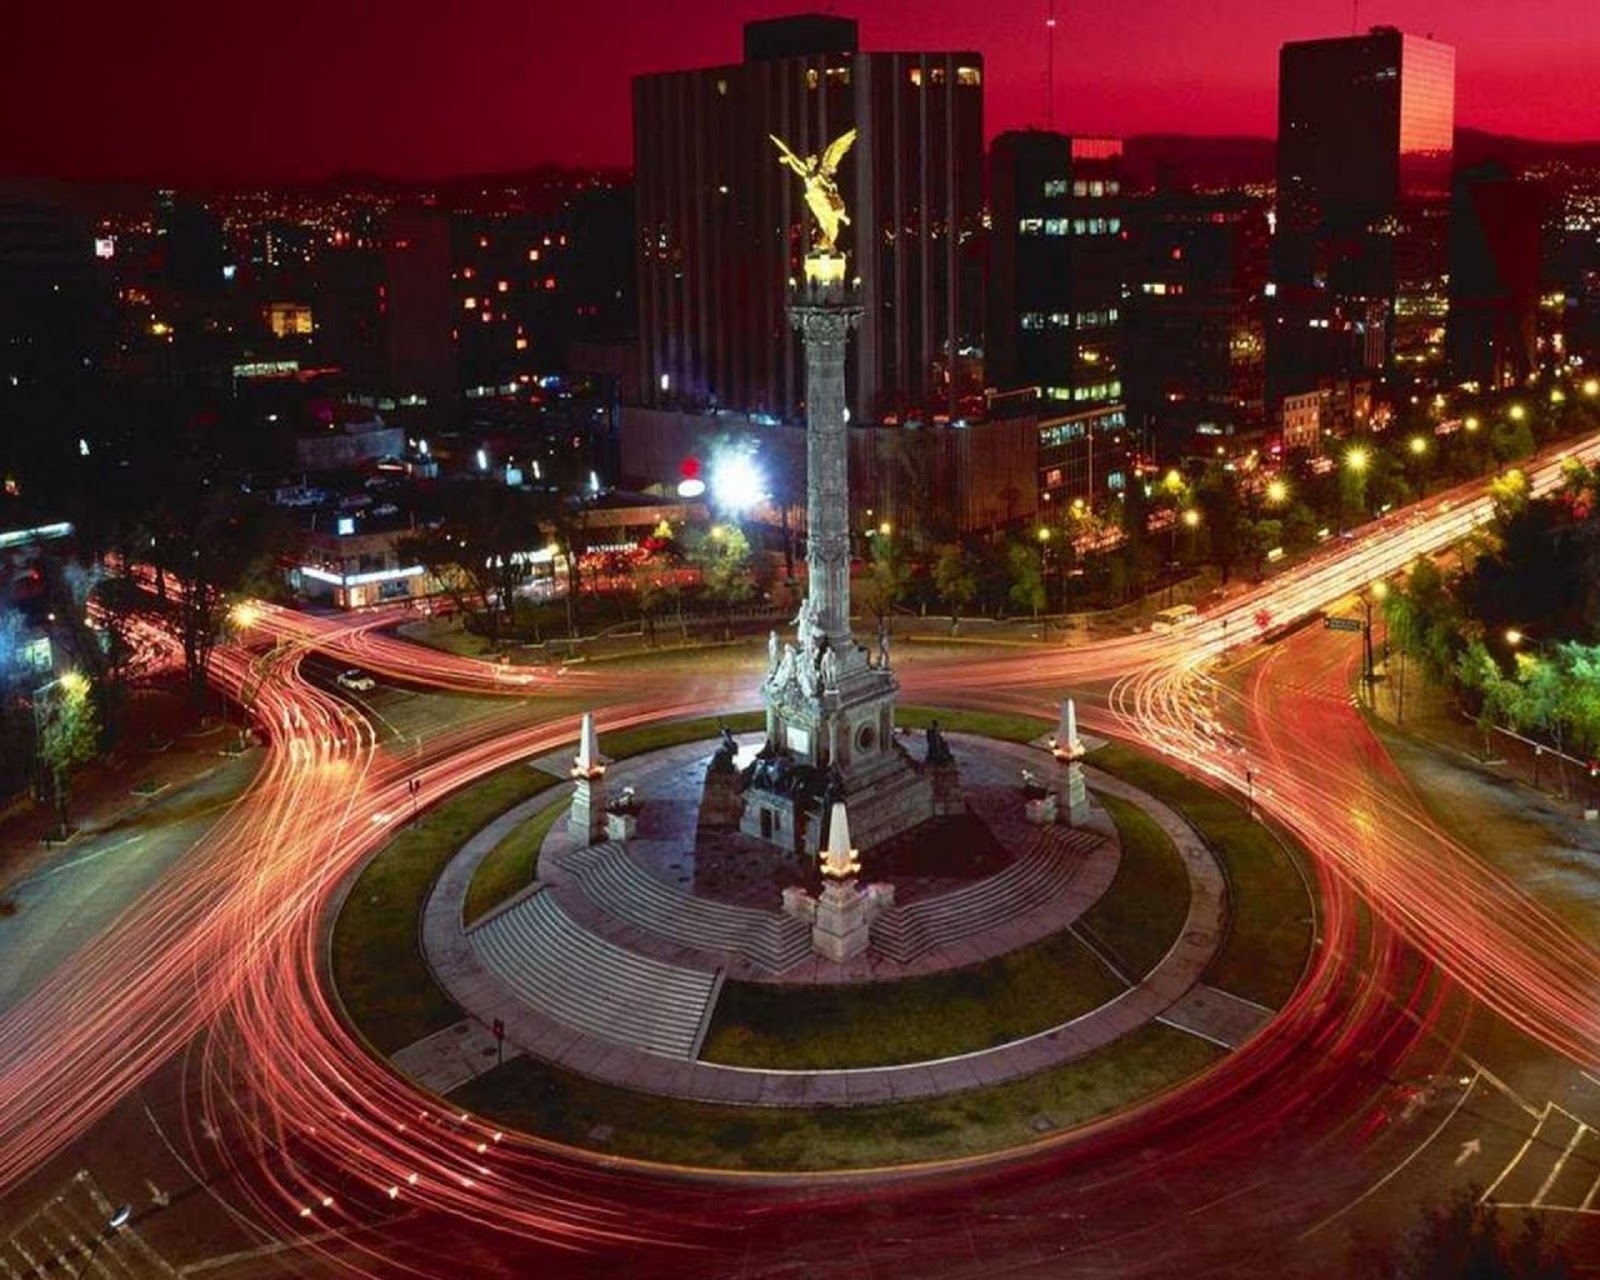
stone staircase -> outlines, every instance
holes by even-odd
[[[772,973],[783,972],[811,955],[810,926],[781,913],[717,902],[680,891],[641,868],[618,843],[608,842],[560,855],[559,863],[587,898],[610,916],[684,947],[735,954]]]
[[[1078,856],[1091,850],[1103,840],[1098,833],[1082,829],[1048,828],[1040,832],[1027,852],[1004,871],[969,886],[930,899],[884,909],[871,924],[871,941],[880,954],[897,963],[908,964],[932,949],[982,933],[1045,904],[1067,887],[1078,867]]]
[[[549,893],[537,891],[468,931],[468,940],[476,959],[527,1003],[550,1018],[591,1035],[652,1053],[690,1061],[697,1055],[720,983],[720,973],[686,969],[631,952],[580,928]]]

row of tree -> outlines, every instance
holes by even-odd
[[[1449,689],[1477,718],[1482,729],[1501,724],[1567,753],[1591,758],[1600,753],[1600,590],[1600,471],[1569,461],[1560,488],[1544,498],[1530,498],[1526,476],[1513,469],[1490,484],[1496,514],[1489,527],[1462,548],[1454,564],[1444,565],[1425,559],[1415,562],[1382,602],[1389,644],[1406,656],[1426,683]]]

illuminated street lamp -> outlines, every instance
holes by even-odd
[[[1508,411],[1509,417],[1514,421],[1522,421],[1526,415],[1526,409],[1520,404],[1512,404]]]
[[[1345,464],[1352,472],[1361,473],[1365,471],[1369,463],[1369,456],[1367,450],[1359,445],[1348,450],[1344,458]]]
[[[1288,485],[1280,478],[1276,478],[1268,482],[1266,489],[1266,497],[1268,502],[1273,505],[1282,504],[1288,498]]]
[[[1582,387],[1582,391],[1585,396],[1593,398],[1600,395],[1600,378],[1590,377],[1583,382]]]
[[[1509,628],[1504,632],[1505,639],[1509,646],[1515,648],[1519,646],[1525,637],[1521,631],[1515,628]]]
[[[106,1224],[106,1228],[97,1234],[92,1247],[83,1265],[74,1269],[73,1273],[74,1277],[88,1275],[97,1255],[108,1236],[117,1233],[131,1220],[132,1212],[131,1205],[124,1204],[116,1210]]]
[[[1418,435],[1410,438],[1408,442],[1408,447],[1412,455],[1419,457],[1425,454],[1428,449],[1428,442],[1425,437]]]
[[[1364,612],[1364,624],[1363,629],[1365,668],[1364,679],[1369,687],[1377,680],[1376,676],[1373,641],[1373,603],[1380,603],[1388,596],[1388,586],[1383,580],[1377,580],[1372,582],[1361,596]]]
[[[1480,426],[1479,419],[1475,416],[1468,415],[1464,420],[1463,426],[1467,432],[1476,432]]]

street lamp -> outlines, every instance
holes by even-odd
[[[116,1209],[108,1221],[105,1229],[98,1233],[83,1265],[74,1269],[73,1274],[74,1278],[87,1275],[98,1253],[109,1235],[117,1233],[132,1219],[132,1205],[125,1204]]]
[[[1288,485],[1280,478],[1276,478],[1268,482],[1266,489],[1266,497],[1269,504],[1274,505],[1281,505],[1288,498]]]
[[[1428,443],[1425,437],[1418,435],[1410,438],[1408,442],[1408,448],[1413,455],[1419,457],[1425,454],[1428,448]]]
[[[1364,678],[1369,688],[1374,684],[1377,678],[1376,674],[1372,631],[1373,627],[1373,604],[1384,600],[1388,594],[1387,584],[1381,580],[1375,580],[1361,596],[1365,616],[1363,630],[1365,669]]]
[[[1526,415],[1526,409],[1520,404],[1512,404],[1508,410],[1509,416],[1513,421],[1522,421]]]

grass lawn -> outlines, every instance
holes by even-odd
[[[529,885],[535,877],[539,852],[546,837],[558,821],[567,815],[570,805],[556,801],[538,812],[499,841],[474,870],[463,904],[463,918],[468,926],[488,911]]]
[[[1268,828],[1251,818],[1244,808],[1208,787],[1118,744],[1109,744],[1090,755],[1089,763],[1134,784],[1174,807],[1204,836],[1226,871],[1230,894],[1230,926],[1222,947],[1204,976],[1208,984],[1275,1009],[1282,1005],[1299,982],[1313,937],[1313,913],[1306,886],[1292,859]]]
[[[744,1066],[801,1069],[855,1067],[919,1061],[983,1049],[1050,1028],[1095,1008],[1126,988],[1078,939],[1064,931],[1011,953],[967,968],[889,983],[800,986],[729,982],[722,989],[702,1053],[705,1060]]]
[[[461,844],[500,813],[556,784],[558,780],[520,762],[498,770],[460,794],[423,812],[416,826],[404,829],[361,871],[335,923],[331,947],[333,980],[351,1018],[380,1052],[391,1052],[460,1020],[461,1012],[435,984],[417,945],[420,910],[429,887]]]
[[[497,1124],[610,1154],[709,1167],[787,1171],[865,1167],[960,1156],[1015,1147],[1109,1114],[1199,1073],[1223,1055],[1221,1050],[1195,1037],[1153,1022],[1076,1062],[1003,1085],[926,1101],[853,1108],[792,1109],[714,1105],[651,1096],[599,1084],[521,1056],[453,1091],[451,1100]]]
[[[896,709],[895,721],[898,726],[925,731],[931,720],[938,719],[942,730],[985,736],[1001,740],[1026,743],[1054,730],[1055,722],[1031,716],[1011,713],[961,711],[915,706],[901,706]]]
[[[1171,839],[1151,817],[1131,803],[1101,794],[1097,799],[1107,808],[1117,827],[1121,844],[1121,859],[1115,879],[1105,895],[1086,912],[1076,926],[1107,953],[1133,978],[1141,978],[1151,971],[1178,938],[1189,909],[1188,873]]]

